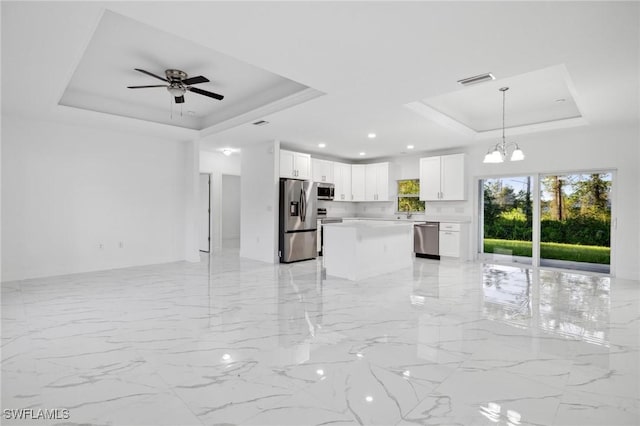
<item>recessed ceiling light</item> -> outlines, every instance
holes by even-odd
[[[188,113],[187,114],[190,116],[194,116],[196,114],[195,111],[190,110],[186,112]]]
[[[360,152],[359,155],[362,156],[366,155],[366,153],[364,152]]]
[[[560,99],[556,99],[555,102],[564,102],[567,100],[564,98],[558,98]]]
[[[368,139],[369,138],[371,139],[376,138],[376,134],[374,133],[368,133],[367,137],[368,135]]]
[[[407,149],[414,149],[414,145],[407,145]]]
[[[326,144],[324,143],[319,143],[318,146],[320,148],[325,148],[326,146]]]
[[[365,399],[367,402],[371,402],[373,401],[373,397],[371,396],[366,396]]]
[[[222,150],[222,153],[226,156],[230,156],[232,154],[232,150],[228,148],[226,148]]]

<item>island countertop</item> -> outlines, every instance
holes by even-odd
[[[391,220],[361,220],[357,219],[355,220],[349,220],[337,223],[331,223],[323,224],[323,226],[328,227],[354,228],[363,229],[361,230],[373,229],[386,228],[395,229],[399,227],[412,227],[414,223],[413,221]]]
[[[472,221],[470,217],[464,216],[434,216],[414,215],[414,217],[408,218],[400,215],[399,219],[397,215],[394,217],[342,217],[343,221],[383,221],[398,222],[419,223],[423,223],[427,221],[450,223],[469,223]]]

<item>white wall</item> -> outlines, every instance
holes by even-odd
[[[2,277],[4,281],[140,265],[185,260],[185,236],[186,226],[185,195],[188,183],[185,174],[187,156],[184,143],[91,128],[26,120],[3,116],[2,129]]]
[[[200,229],[199,222],[199,189],[200,175],[198,171],[199,167],[199,140],[193,140],[184,143],[185,155],[184,166],[185,191],[184,196],[185,220],[185,260],[192,262],[200,262],[199,247],[200,243],[199,233]]]
[[[279,148],[279,141],[260,143],[243,148],[241,162],[242,173],[241,184],[241,225],[240,256],[271,263],[275,263],[277,259],[278,236]]]
[[[241,180],[239,176],[227,175],[222,175],[222,240],[232,240],[240,238],[240,217],[241,201],[240,196],[241,186]]]
[[[218,249],[222,247],[222,231],[223,227],[222,220],[222,174],[239,176],[241,173],[241,155],[236,153],[229,156],[225,156],[220,152],[200,151],[200,172],[211,174],[211,246],[212,250]]]

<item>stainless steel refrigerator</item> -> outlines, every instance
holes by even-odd
[[[280,179],[279,251],[280,263],[288,263],[317,257],[317,196],[315,183],[307,181],[288,179]]]

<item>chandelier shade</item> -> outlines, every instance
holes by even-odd
[[[509,159],[509,161],[519,161],[524,160],[525,156],[523,152],[516,143],[513,142],[507,143],[505,136],[505,112],[506,92],[510,87],[503,87],[499,89],[503,95],[502,133],[502,140],[489,149],[483,160],[484,163],[501,163],[505,161],[505,159]],[[512,148],[511,156],[507,155]]]

